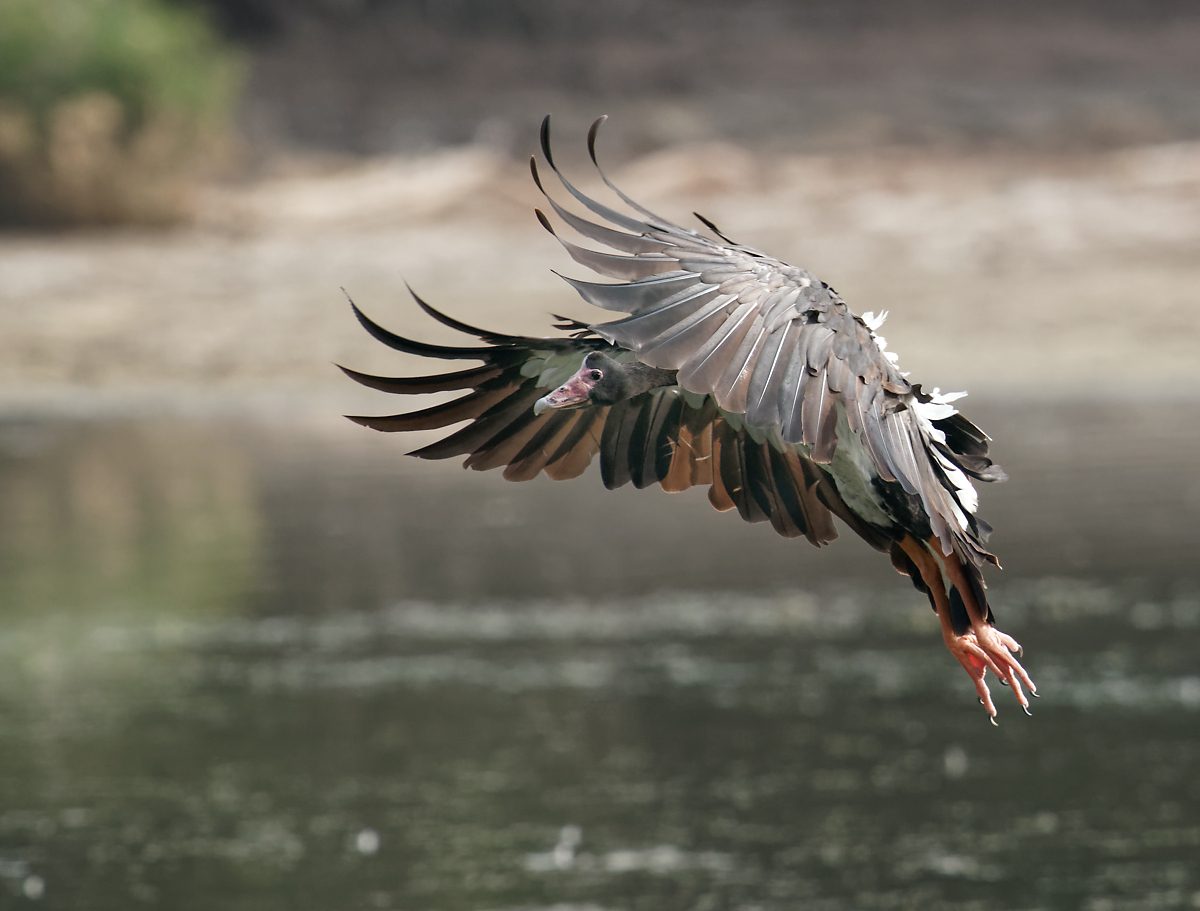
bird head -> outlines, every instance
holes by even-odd
[[[593,351],[584,358],[578,370],[564,383],[536,402],[534,406],[535,415],[550,409],[568,409],[580,407],[593,403],[608,404],[618,400],[623,384],[623,371],[620,364],[601,353]]]

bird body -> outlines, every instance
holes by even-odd
[[[542,154],[568,194],[601,221],[584,219],[547,194],[534,159],[533,179],[557,217],[577,233],[618,252],[593,251],[560,237],[545,212],[535,214],[575,261],[616,282],[565,280],[590,304],[625,315],[593,325],[559,317],[559,337],[538,339],[485,331],[448,317],[413,295],[432,318],[484,341],[483,347],[457,348],[420,343],[391,333],[353,308],[368,332],[395,349],[431,357],[481,361],[482,366],[439,376],[407,378],[377,377],[346,371],[364,385],[401,394],[471,389],[453,402],[399,415],[351,418],[368,427],[389,431],[438,428],[469,419],[469,425],[412,454],[426,459],[465,456],[470,469],[504,468],[504,477],[523,481],[543,472],[556,479],[578,476],[598,453],[605,486],[658,484],[670,492],[707,485],[712,505],[821,546],[836,537],[834,515],[879,551],[931,598],[948,648],[975,682],[976,691],[994,723],[996,711],[984,678],[989,670],[1009,685],[1025,711],[1034,685],[1016,658],[1021,647],[994,627],[981,569],[997,560],[985,546],[990,527],[976,515],[978,498],[972,481],[997,481],[1005,476],[988,455],[989,438],[953,406],[959,395],[925,391],[902,373],[878,330],[887,314],[854,314],[834,289],[808,272],[729,239],[702,217],[715,238],[679,226],[639,205],[598,172],[605,183],[633,213],[616,210],[582,193],[560,173],[551,156],[548,117],[542,128]],[[595,164],[595,136],[603,117],[589,132],[588,147]]]

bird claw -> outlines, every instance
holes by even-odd
[[[1032,715],[1025,689],[1033,696],[1037,696],[1035,685],[1016,657],[1020,646],[1015,640],[987,625],[982,631],[982,635],[973,630],[947,638],[948,648],[973,680],[980,704],[984,707],[993,725],[998,726],[996,719],[997,711],[985,680],[988,669],[993,672],[1001,684],[1010,688],[1019,705],[1028,716]]]

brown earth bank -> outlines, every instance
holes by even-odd
[[[301,160],[265,179],[205,191],[197,224],[178,230],[0,236],[0,399],[11,408],[145,397],[168,401],[187,392],[227,398],[279,390],[378,405],[377,394],[352,392],[330,362],[389,373],[419,372],[426,366],[379,346],[358,328],[339,289],[344,287],[377,321],[434,342],[451,336],[419,313],[404,291],[405,280],[438,307],[484,326],[542,334],[552,312],[603,320],[549,270],[583,275],[531,217],[539,198],[522,162],[479,147],[466,146],[425,157]],[[690,224],[693,209],[713,219],[731,236],[804,266],[835,286],[857,311],[892,311],[884,331],[906,370],[928,385],[1051,396],[1190,396],[1200,369],[1200,144],[1170,144],[1073,155],[955,154],[900,150],[834,155],[758,154],[749,147],[710,143],[672,146],[615,164],[613,175],[624,188],[662,213]],[[587,188],[598,189],[583,150],[584,122],[568,119],[556,126],[562,163]]]
[[[614,0],[599,5],[589,0],[513,0],[501,4],[484,0],[206,0],[226,11],[228,24],[250,34],[251,79],[240,125],[253,148],[304,146],[372,154],[419,151],[475,141],[513,153],[524,147],[523,119],[544,111],[619,114],[625,128],[609,140],[620,150],[640,155],[671,142],[722,138],[789,151],[853,150],[890,145],[1056,150],[1200,139],[1200,8],[1183,0],[1148,0],[1137,4],[1089,0],[1017,0],[999,5],[943,0],[754,0],[733,4],[717,0]]]

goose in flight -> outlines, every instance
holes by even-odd
[[[998,562],[985,546],[990,527],[978,515],[974,481],[1000,481],[1005,473],[989,459],[988,436],[955,409],[955,398],[909,381],[877,332],[885,315],[854,314],[833,288],[806,271],[728,238],[698,214],[710,235],[682,227],[640,206],[600,171],[594,147],[600,118],[588,133],[588,150],[603,182],[626,208],[616,209],[585,195],[560,172],[551,153],[548,116],[540,129],[543,159],[567,194],[598,220],[585,218],[550,195],[532,158],[532,177],[554,215],[578,235],[610,249],[597,251],[561,238],[545,211],[534,212],[574,261],[613,281],[566,280],[586,302],[623,315],[593,325],[559,317],[554,338],[514,336],[473,327],[439,312],[414,294],[417,304],[431,318],[483,343],[460,347],[428,344],[397,335],[374,322],[350,301],[359,322],[379,341],[404,353],[478,364],[428,377],[380,377],[342,368],[363,386],[403,395],[465,390],[450,402],[390,416],[350,417],[364,427],[391,432],[437,429],[466,421],[466,426],[410,454],[427,459],[465,457],[466,468],[501,469],[508,480],[577,478],[598,455],[605,487],[658,485],[668,492],[706,486],[712,506],[820,546],[836,538],[835,517],[891,560],[931,600],[946,646],[970,677],[992,724],[998,714],[986,681],[988,671],[1009,688],[1026,714],[1037,688],[1019,661],[1021,646],[995,627],[981,568]]]

